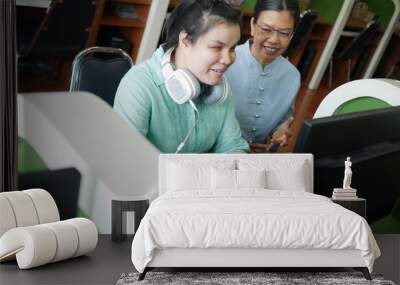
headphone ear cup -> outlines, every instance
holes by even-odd
[[[223,76],[219,84],[212,87],[210,92],[209,95],[204,97],[204,102],[209,105],[217,104],[221,104],[222,103],[227,99],[229,92],[229,87],[227,81]]]
[[[199,82],[196,78],[190,71],[183,69],[176,69],[165,81],[165,85],[168,93],[173,100],[178,104],[183,104],[198,97],[201,92],[201,87]]]

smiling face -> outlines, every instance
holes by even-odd
[[[253,37],[253,42],[251,46],[251,51],[258,61],[264,66],[285,52],[285,51],[289,45],[293,32],[295,22],[293,16],[287,11],[262,11],[257,19],[253,18],[251,20],[251,34]]]
[[[178,68],[185,68],[191,71],[197,78],[200,82],[210,85],[217,85],[220,81],[225,71],[234,61],[236,57],[235,48],[240,38],[240,28],[238,25],[226,23],[221,23],[216,25],[192,43],[185,32],[181,32],[179,42],[178,48],[176,52],[176,58],[175,63]]]

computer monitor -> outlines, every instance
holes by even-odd
[[[359,196],[367,199],[367,221],[373,223],[389,215],[395,203],[400,197],[400,181],[399,177],[400,171],[400,107],[390,107],[381,109],[315,119],[305,120],[301,129],[296,143],[293,152],[298,153],[312,153],[314,157],[314,193],[331,197],[333,187],[342,187],[344,172],[344,162],[347,156],[351,156],[353,173],[351,186],[356,189]]]
[[[314,119],[304,121],[294,148],[294,152],[312,152],[314,155],[314,160],[339,153],[348,153],[359,150],[363,147],[391,141],[400,141],[400,106],[374,110]]]

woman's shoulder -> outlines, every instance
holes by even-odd
[[[249,41],[247,41],[241,44],[238,44],[235,49],[235,52],[243,53],[244,52],[249,48]]]
[[[150,77],[149,70],[147,66],[146,62],[144,62],[137,65],[133,65],[124,76],[123,79],[136,80],[140,80],[147,77]]]
[[[251,59],[251,55],[249,41],[246,41],[246,42],[236,46],[235,50],[236,54],[236,61],[234,62],[247,62]]]
[[[154,94],[158,94],[158,87],[146,63],[145,62],[140,64],[133,66],[125,75],[121,80],[117,90],[116,99],[120,100],[124,100],[123,98],[130,100],[129,98],[136,98],[136,100],[143,100],[149,100]]]
[[[146,86],[146,85],[155,87],[160,84],[163,80],[161,72],[160,60],[156,50],[152,57],[136,65],[132,66],[122,79],[120,83],[124,82],[130,84],[136,83],[142,86]]]
[[[281,56],[277,58],[278,61],[276,66],[279,66],[279,70],[280,69],[287,75],[296,79],[300,80],[300,73],[296,66],[295,66],[286,58],[282,56]]]

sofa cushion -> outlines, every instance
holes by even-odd
[[[95,249],[98,241],[98,234],[96,226],[92,221],[82,218],[76,218],[67,220],[25,227],[19,227],[8,230],[0,239],[0,261],[4,261],[16,259],[20,269],[28,269],[49,263],[83,255]]]
[[[15,227],[30,226],[45,223],[59,221],[60,219],[57,207],[53,198],[48,192],[42,189],[30,189],[22,191],[12,191],[0,193],[0,217],[2,217],[2,222],[0,224],[0,237],[8,230]],[[4,223],[3,221],[4,216]]]

